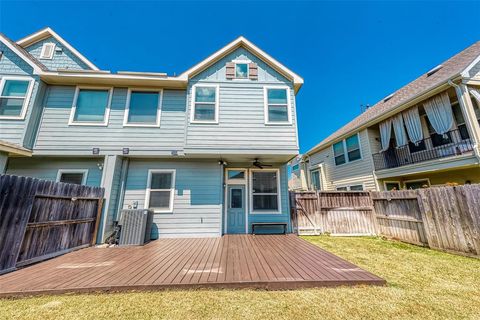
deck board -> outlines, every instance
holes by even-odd
[[[83,249],[0,276],[0,296],[9,296],[80,292],[135,290],[159,290],[169,288],[191,288],[200,287],[235,288],[292,289],[306,287],[313,287],[366,284],[379,285],[385,284],[384,280],[294,235],[227,235],[219,238],[189,239],[165,239],[154,241],[142,247],[98,248]]]

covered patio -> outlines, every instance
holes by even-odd
[[[385,285],[384,280],[294,235],[227,235],[219,238],[183,239],[165,239],[154,241],[141,247],[90,248],[80,250],[7,274],[0,277],[0,297],[75,292],[178,289],[195,288],[250,288],[276,290],[315,287],[365,285]]]

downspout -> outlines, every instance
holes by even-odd
[[[471,116],[467,107],[466,102],[464,99],[464,95],[459,85],[454,83],[450,78],[448,81],[449,85],[455,88],[456,93],[458,98],[459,98],[459,102],[462,106],[466,113],[467,119],[467,120],[471,125],[472,121]],[[479,143],[477,135],[475,132],[475,128],[470,125],[469,126],[471,129],[474,140],[474,153],[476,157],[478,162],[480,162],[480,158]]]

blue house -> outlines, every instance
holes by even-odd
[[[149,208],[155,212],[152,237],[212,237],[232,233],[252,233],[252,223],[283,222],[290,228],[287,163],[299,153],[295,96],[303,83],[303,79],[246,39],[240,37],[178,76],[170,76],[164,73],[122,72],[113,73],[101,70],[49,27],[15,42],[0,33],[0,173],[105,187],[105,198],[99,242],[109,236],[121,210]]]

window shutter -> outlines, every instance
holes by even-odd
[[[231,62],[230,62],[226,64],[226,79],[234,79],[235,77],[235,63]]]
[[[258,68],[256,63],[249,63],[249,78],[252,80],[257,80],[258,78]]]

